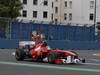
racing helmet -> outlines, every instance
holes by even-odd
[[[43,45],[46,46],[48,45],[46,41],[43,41]]]
[[[36,31],[32,31],[32,35],[36,36],[35,35],[38,33]]]

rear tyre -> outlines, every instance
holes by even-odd
[[[16,60],[21,61],[23,61],[25,59],[25,55],[26,55],[24,50],[22,49],[17,49],[15,53],[15,56]]]
[[[53,52],[49,54],[48,57],[48,61],[50,64],[54,63],[54,60],[57,59],[57,53],[55,52]]]

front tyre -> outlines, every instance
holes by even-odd
[[[83,64],[84,63],[86,62],[85,58],[81,60]]]

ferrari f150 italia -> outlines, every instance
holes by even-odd
[[[55,48],[57,49],[52,49],[48,46],[46,42],[41,43],[36,45],[33,44],[36,44],[32,41],[22,41],[19,43],[19,47],[17,50],[16,48],[15,55],[16,60],[20,61],[30,58],[35,61],[42,62],[44,62],[56,64],[78,64],[85,63],[85,59],[83,59],[79,58],[79,56],[76,52],[67,50],[63,50],[59,49]]]

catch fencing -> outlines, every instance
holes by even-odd
[[[39,31],[43,34],[45,35],[47,41],[48,40],[60,40],[75,41],[94,41],[95,39],[95,31],[94,26],[86,27],[88,26],[74,26],[66,25],[68,26],[63,25],[59,25],[45,24],[41,24],[27,23],[17,22],[13,22],[11,26],[11,39],[15,39],[26,40],[30,40],[30,35],[32,31]]]
[[[46,38],[45,38],[49,46],[50,44],[51,48],[69,49],[73,49],[77,50],[75,49],[81,50],[94,49],[92,50],[97,49],[95,50],[100,49],[100,42],[98,41],[96,41],[95,34],[95,30],[94,26],[88,26],[90,27],[84,26],[71,26],[70,24],[66,26],[67,25],[62,25],[46,24],[38,24],[30,22],[30,23],[14,22],[11,23],[10,20],[7,19],[6,22],[6,26],[3,27],[2,25],[2,20],[0,23],[0,48],[18,48],[18,42],[21,41],[25,40],[28,41],[30,40],[31,36],[30,36],[32,31],[41,31],[41,33],[45,35]],[[3,31],[2,29],[3,28]]]

